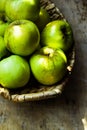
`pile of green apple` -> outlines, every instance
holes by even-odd
[[[67,71],[67,58],[66,53],[71,49],[73,42],[73,33],[71,27],[67,21],[63,20],[55,20],[51,21],[48,12],[40,6],[40,1],[38,0],[0,0],[0,85],[3,87],[10,88],[10,89],[22,87],[26,86],[30,81],[31,74],[33,74],[34,78],[41,84],[46,85],[52,85],[60,81],[65,75]]]

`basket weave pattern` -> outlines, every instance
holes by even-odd
[[[34,80],[32,80],[32,82],[28,84],[23,88],[21,89],[11,90],[4,88],[0,86],[0,93],[4,98],[17,102],[31,101],[44,99],[49,98],[51,98],[60,94],[61,94],[64,88],[64,87],[69,79],[69,78],[71,74],[72,70],[75,60],[75,53],[74,48],[69,55],[68,59],[68,63],[67,70],[68,70],[67,74],[62,81],[57,84],[51,86],[47,86],[41,85]],[[60,11],[55,5],[54,3],[49,0],[40,0],[40,3],[42,7],[46,9],[50,16],[51,20],[52,22],[52,20],[61,19],[66,20],[63,15]]]

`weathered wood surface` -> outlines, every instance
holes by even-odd
[[[0,96],[0,130],[87,130],[87,1],[85,0],[53,0],[68,20],[72,26],[73,28],[74,35],[76,44],[76,61],[72,76],[63,93],[61,96],[56,98],[43,101],[34,102],[22,103],[16,103],[10,102],[4,99]]]

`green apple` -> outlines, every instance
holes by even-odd
[[[3,20],[0,20],[0,36],[4,36],[5,31],[9,24],[8,22],[4,22]]]
[[[0,61],[0,83],[3,87],[13,89],[13,88],[17,88],[25,86],[28,82],[30,78],[30,70],[28,62],[22,57],[17,55],[12,55]]]
[[[34,76],[37,80],[39,82],[42,84],[47,85],[52,85],[56,83],[62,79],[66,73],[67,69],[67,60],[66,56],[62,50],[58,49],[56,49],[45,46],[45,47],[42,48],[31,56],[30,61],[29,59],[31,70]]]
[[[33,21],[34,21],[38,18],[40,9],[40,0],[8,0],[6,4],[6,6],[5,10],[6,14],[8,17],[8,18],[12,20],[12,21],[20,19],[27,19]]]
[[[37,27],[32,21],[26,20],[17,20],[15,21],[10,24],[9,25],[5,32],[4,36],[5,44],[8,50],[13,53],[16,54],[23,56],[27,56],[31,54],[36,50],[39,45],[40,39],[40,35],[39,31]]]
[[[39,16],[37,20],[35,22],[38,27],[40,31],[41,32],[46,25],[46,24],[50,22],[50,17],[47,11],[45,10],[47,9],[41,8],[40,9]]]
[[[43,30],[41,34],[41,42],[42,46],[48,46],[54,48],[59,48],[66,52],[70,49],[73,43],[73,33],[70,25],[67,21],[61,20],[56,20],[52,21],[46,25],[46,26]]]
[[[9,55],[9,53],[6,47],[4,41],[4,39],[1,35],[0,38],[0,60],[4,57]]]

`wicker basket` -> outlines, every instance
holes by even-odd
[[[7,89],[0,86],[0,94],[5,98],[9,100],[11,100],[17,102],[22,102],[29,101],[40,100],[54,97],[62,93],[63,90],[70,77],[72,70],[75,60],[75,51],[73,46],[72,49],[68,56],[68,60],[67,73],[65,77],[64,77],[62,81],[52,86],[45,86],[40,84],[35,81],[35,79],[31,80],[31,82],[25,86],[26,87],[20,89],[12,90]],[[59,10],[55,5],[54,3],[49,0],[40,0],[41,6],[47,10],[50,16],[51,20],[61,19],[66,20],[62,14]]]

